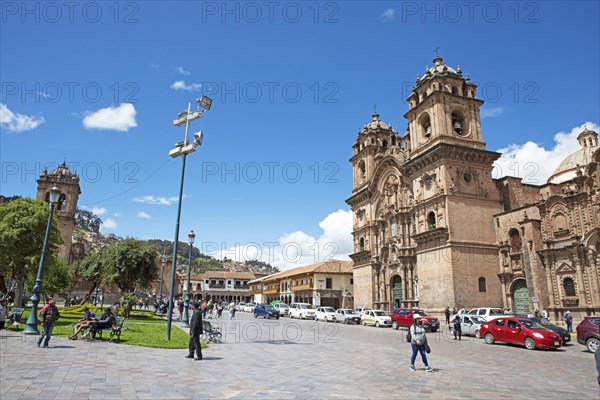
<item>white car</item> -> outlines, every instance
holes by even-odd
[[[307,303],[291,303],[289,313],[290,318],[295,318],[306,319],[304,318],[314,319],[316,311],[311,304]]]
[[[254,307],[255,309],[256,305],[255,303],[248,303],[244,305],[242,311],[252,313],[254,312]]]
[[[474,315],[462,314],[456,314],[461,320],[461,335],[474,336],[479,339],[480,337],[480,325],[486,322],[482,317]],[[451,318],[450,328],[452,334],[454,327],[453,321],[456,316]]]
[[[279,311],[281,316],[288,316],[289,314],[289,309],[290,309],[289,305],[288,305],[284,303],[279,303],[275,305],[274,308]]]
[[[361,317],[361,322],[363,326],[369,325],[373,325],[376,327],[391,327],[392,324],[391,317],[381,310],[365,310]]]
[[[316,310],[315,316],[315,320],[321,320],[327,322],[329,321],[334,322],[336,321],[336,314],[335,310],[331,307],[318,307]]]
[[[360,324],[361,320],[361,318],[360,314],[359,314],[354,311],[350,309],[339,309],[337,310],[336,311],[336,322],[342,322],[345,324],[353,323]]]
[[[487,322],[489,322],[494,319],[505,316],[504,311],[500,308],[491,308],[476,308],[469,311],[466,315],[475,315],[480,317]]]
[[[367,309],[360,307],[359,307],[354,310],[358,315],[362,316],[363,314]]]

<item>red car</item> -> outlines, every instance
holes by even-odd
[[[555,349],[561,346],[562,341],[559,335],[554,332],[544,328],[543,326],[531,320],[524,318],[507,317],[505,318],[497,318],[489,322],[482,324],[480,330],[480,335],[484,338],[486,343],[491,344],[497,341],[526,346],[527,349],[532,350],[537,348],[544,349]]]
[[[576,327],[577,335],[577,342],[586,346],[590,352],[595,353],[600,347],[600,316],[586,316],[582,322]]]
[[[409,327],[413,322],[413,314],[418,313],[422,318],[423,322],[423,326],[426,331],[436,332],[440,326],[438,318],[429,315],[423,310],[415,308],[396,308],[391,314],[390,316],[392,320],[392,328],[397,330],[400,326]]]

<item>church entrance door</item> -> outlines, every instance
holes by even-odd
[[[528,292],[527,285],[525,280],[522,279],[515,282],[513,286],[513,290],[514,310],[515,314],[530,314],[529,305],[529,297]]]
[[[401,308],[402,306],[401,302],[402,300],[402,280],[400,276],[396,275],[393,279],[392,283],[393,299],[393,304],[394,308]]]

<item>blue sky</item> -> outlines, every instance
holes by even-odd
[[[257,254],[268,261],[269,248],[275,250],[270,260],[284,268],[332,256],[335,250],[339,258],[351,252],[351,218],[344,200],[351,194],[351,148],[358,130],[370,120],[375,103],[382,119],[405,131],[406,98],[416,76],[432,65],[435,47],[450,67],[458,66],[480,85],[478,95],[487,103],[482,107],[484,137],[490,150],[507,150],[499,166],[504,174],[529,175],[523,162],[539,160],[534,176],[541,184],[564,156],[578,148],[573,139],[584,125],[596,129],[600,119],[599,2],[481,2],[471,7],[463,2],[162,2],[82,2],[70,9],[61,2],[2,2],[0,46],[1,112],[0,154],[2,170],[0,194],[35,196],[36,178],[43,166],[66,162],[82,176],[80,205],[99,212],[106,222],[102,231],[141,238],[173,239],[181,160],[168,158],[168,151],[183,138],[184,130],[171,125],[175,116],[203,93],[214,98],[212,110],[191,126],[204,132],[204,145],[188,158],[180,238],[194,228],[199,246],[210,253],[238,247],[225,255],[240,259]]]

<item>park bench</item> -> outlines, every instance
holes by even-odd
[[[19,323],[21,322],[21,318],[24,311],[24,308],[13,308],[12,310],[12,314],[8,317],[9,327],[13,325],[15,323]]]
[[[212,325],[209,321],[204,320],[202,321],[203,327],[203,332],[202,336],[204,340],[208,343],[212,342],[217,343],[222,341],[222,333],[218,327]]]
[[[112,342],[113,338],[116,336],[118,342],[120,342],[120,336],[123,329],[123,325],[125,318],[123,317],[116,317],[115,322],[111,328],[109,328],[103,329],[98,331],[97,333],[102,339],[102,334],[105,333],[109,334],[109,342]]]

